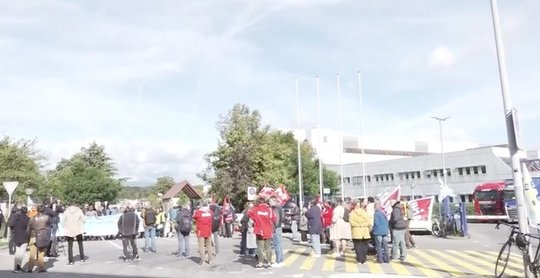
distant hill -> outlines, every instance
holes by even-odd
[[[117,196],[117,199],[140,199],[145,198],[149,195],[151,188],[152,187],[146,186],[124,186]]]

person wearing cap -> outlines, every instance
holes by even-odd
[[[23,258],[25,255],[29,240],[29,235],[27,229],[30,218],[26,215],[28,211],[24,205],[21,209],[16,211],[10,219],[8,224],[9,228],[13,231],[12,237],[14,241],[16,248],[14,259],[14,268],[13,273],[18,273],[24,270],[21,268]]]

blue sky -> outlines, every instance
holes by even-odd
[[[482,145],[506,143],[506,138],[489,0],[454,1],[266,0],[127,1],[0,1],[0,133],[17,138],[38,139],[38,146],[48,158],[48,167],[52,167],[61,157],[68,157],[94,140],[105,146],[116,162],[121,176],[130,177],[134,183],[146,184],[163,175],[192,180],[204,167],[202,155],[214,149],[217,141],[215,122],[236,103],[243,103],[261,112],[265,123],[277,128],[290,129],[296,127],[294,85],[294,77],[300,78],[301,127],[308,128],[316,125],[315,76],[321,76],[322,114],[324,128],[337,128],[336,73],[340,73],[343,103],[344,132],[359,133],[357,71],[361,72],[366,136],[388,136],[396,139],[437,140],[438,128],[431,116],[451,116],[445,125],[446,140],[472,142]],[[540,2],[531,0],[518,1],[500,0],[499,4],[512,101],[519,111],[523,143],[527,149],[540,149],[539,110],[540,55]]]

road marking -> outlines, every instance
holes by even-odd
[[[465,251],[465,253],[467,253],[474,257],[474,256],[483,257],[489,260],[494,270],[495,267],[497,256],[493,256],[482,252],[483,251]],[[522,264],[518,264],[514,262],[511,260],[509,260],[507,266],[507,270],[510,267],[521,272],[523,271],[523,266]]]
[[[358,272],[358,268],[356,260],[354,255],[347,253],[344,254],[345,266],[345,271],[348,272],[352,272],[356,273]]]
[[[441,275],[430,268],[426,267],[426,265],[420,262],[415,256],[411,256],[409,253],[407,256],[406,262],[404,262],[405,265],[409,265],[419,270],[428,277],[441,277]]]
[[[288,253],[290,254],[284,261],[284,265],[287,266],[291,266],[299,257],[303,252],[307,250],[306,248],[302,249],[299,249],[295,251]]]
[[[407,269],[403,263],[399,262],[390,262],[391,267],[392,267],[397,274],[402,275],[406,275],[411,276],[411,274]]]
[[[123,247],[119,245],[114,242],[109,240],[110,241],[105,241],[107,242],[118,249],[122,250],[123,248]]]
[[[308,256],[304,261],[301,266],[300,269],[303,270],[308,270],[312,269],[315,262],[316,258],[311,256]]]
[[[435,265],[441,269],[442,270],[454,276],[461,275],[459,274],[463,275],[463,272],[461,272],[452,267],[445,263],[439,260],[435,259],[430,255],[426,253],[419,251],[415,251],[414,254],[419,256]]]
[[[366,263],[370,270],[370,273],[381,274],[385,273],[384,272],[382,269],[382,267],[377,263],[372,262],[374,261],[369,261],[369,259]]]
[[[443,252],[436,250],[431,250],[429,251],[443,258],[447,260],[445,261],[450,261],[461,267],[463,267],[473,272],[472,274],[489,275],[493,274],[491,273],[486,270],[473,265],[468,263],[465,261],[457,259],[454,257],[448,255]],[[466,273],[461,272],[461,273],[466,274]]]
[[[329,256],[327,256],[324,262],[323,267],[323,271],[334,271],[335,265],[336,260],[335,257]]]
[[[468,261],[474,262],[478,264],[482,264],[490,269],[494,270],[494,263],[491,259],[490,257],[484,257],[484,259],[482,259],[478,257],[474,257],[464,252],[460,252],[453,250],[448,250],[448,252],[461,257]],[[519,272],[517,272],[507,267],[507,268],[504,273],[515,276],[519,276],[522,274]],[[484,260],[487,258],[489,260]]]

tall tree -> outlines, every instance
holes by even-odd
[[[50,181],[51,189],[59,194],[64,201],[69,202],[74,202],[78,204],[92,203],[98,201],[106,201],[111,202],[115,200],[122,187],[122,180],[115,179],[116,170],[110,157],[106,154],[104,146],[99,145],[94,142],[87,148],[81,148],[80,152],[74,155],[68,160],[64,159],[58,163],[56,170],[50,173]]]
[[[37,151],[35,146],[36,142],[27,140],[20,140],[16,141],[8,137],[0,138],[0,183],[8,181],[18,181],[19,184],[13,195],[15,201],[24,201],[26,193],[24,189],[28,188],[39,189],[45,186],[45,178],[41,171],[42,166],[41,163],[44,157]],[[8,196],[7,192],[3,188],[0,191],[0,199],[7,200]],[[38,197],[44,197],[40,195],[36,194]]]
[[[151,193],[152,193],[157,196],[159,193],[164,194],[175,184],[175,179],[169,176],[165,176],[163,177],[158,177],[156,183],[152,186]]]

